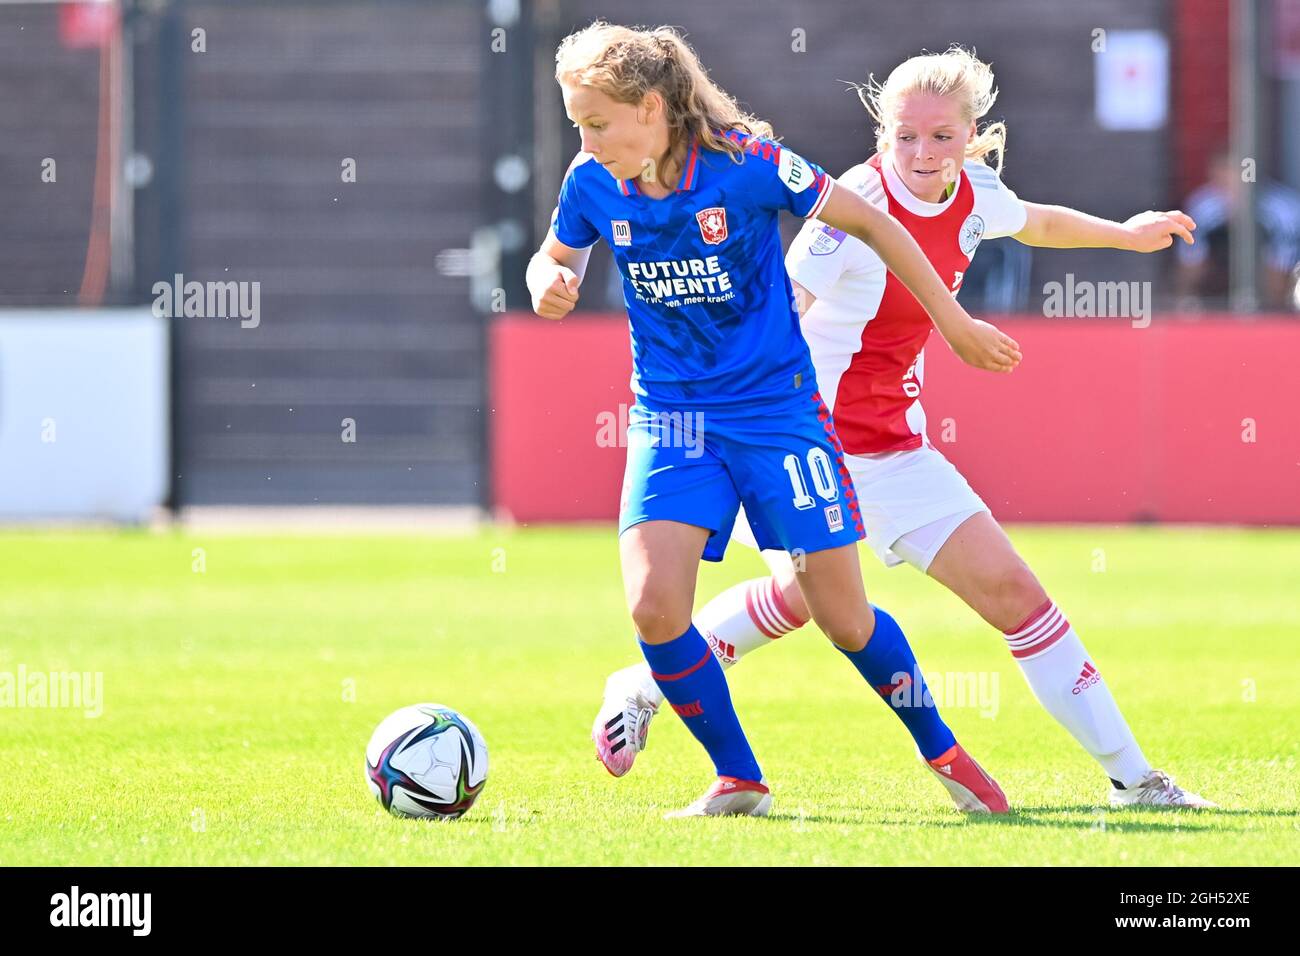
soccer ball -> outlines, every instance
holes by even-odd
[[[469,810],[484,787],[488,766],[488,750],[482,735],[468,719],[452,709],[436,704],[419,704],[400,709],[383,720],[373,734],[366,751],[366,778],[369,788],[384,808],[397,816],[416,818],[456,819]]]

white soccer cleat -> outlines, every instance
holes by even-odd
[[[665,819],[705,816],[767,816],[771,808],[772,798],[768,787],[761,781],[749,781],[727,776],[720,776],[703,796],[685,808],[665,814]]]
[[[1176,784],[1170,776],[1159,770],[1152,770],[1140,781],[1132,787],[1122,789],[1112,788],[1109,802],[1112,807],[1135,806],[1164,807],[1179,807],[1203,809],[1219,808],[1217,804],[1197,794],[1184,790]]]
[[[644,665],[637,664],[616,672],[607,679],[603,703],[593,724],[592,735],[598,759],[611,775],[619,778],[629,772],[638,753],[645,748],[650,721],[657,712],[658,706],[647,696],[655,686]]]

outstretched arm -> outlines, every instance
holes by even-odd
[[[976,367],[992,371],[1011,372],[1020,361],[1022,355],[1015,341],[989,324],[972,318],[944,285],[914,239],[896,220],[847,188],[835,188],[816,218],[863,241],[878,254],[888,269],[897,276],[927,311],[941,334],[960,359]]]
[[[1013,237],[1026,245],[1051,248],[1108,248],[1147,253],[1170,247],[1177,236],[1190,245],[1195,241],[1191,233],[1196,227],[1195,222],[1183,212],[1175,210],[1166,212],[1148,211],[1135,215],[1123,223],[1102,219],[1068,207],[1025,202],[1027,216],[1025,226]]]

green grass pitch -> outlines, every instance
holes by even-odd
[[[902,621],[929,676],[981,672],[998,697],[944,708],[947,721],[1004,787],[1016,811],[1002,819],[965,818],[918,763],[904,730],[811,626],[748,658],[729,674],[738,710],[775,793],[769,819],[663,821],[660,815],[695,798],[710,781],[709,763],[674,714],[661,712],[632,774],[615,781],[596,762],[588,736],[606,673],[637,658],[618,577],[616,540],[612,528],[489,530],[458,537],[255,537],[136,532],[0,533],[0,670],[102,672],[102,714],[71,708],[0,706],[0,865],[774,864],[1243,865],[1300,863],[1300,779],[1296,766],[1300,703],[1299,532],[1099,527],[1012,529],[1013,538],[1087,643],[1151,761],[1224,806],[1220,812],[1105,810],[1106,780],[1033,699],[997,635],[942,589],[906,567],[887,571],[864,553],[868,593]],[[363,784],[363,747],[377,721],[400,706],[425,700],[456,707],[477,723],[490,745],[491,769],[485,791],[469,815],[455,823],[398,820],[382,812]],[[705,565],[696,599],[702,603],[727,584],[762,573],[757,556],[737,547],[723,565]]]

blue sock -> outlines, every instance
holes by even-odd
[[[875,607],[875,630],[865,648],[854,653],[839,648],[906,726],[926,760],[936,759],[956,744],[955,737],[940,716],[926,685],[920,668],[903,632],[894,618],[879,607]]]
[[[695,737],[704,747],[713,761],[718,775],[756,781],[763,777],[733,707],[723,671],[707,642],[693,624],[682,635],[664,644],[650,645],[640,642],[641,650],[661,691]]]

